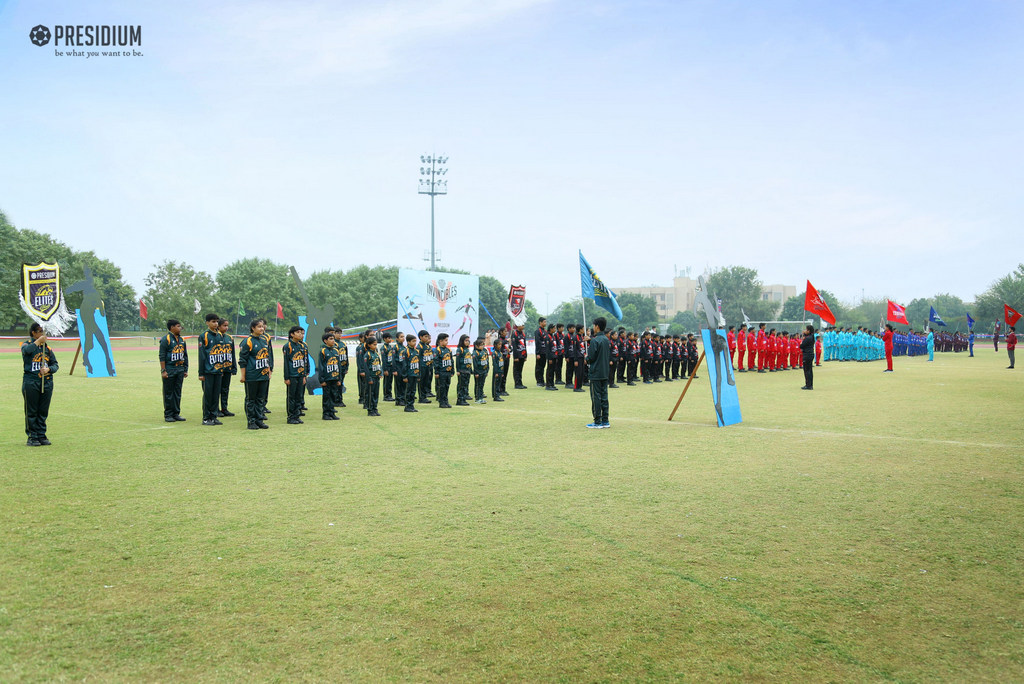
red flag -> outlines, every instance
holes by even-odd
[[[836,319],[827,304],[808,280],[805,295],[805,310],[819,316],[822,321],[826,321],[831,325],[835,325]]]
[[[910,325],[910,324],[906,317],[905,308],[889,300],[888,301],[888,305],[887,320],[894,323],[900,323],[906,325]]]
[[[1022,314],[1016,311],[1008,305],[1004,304],[1004,310],[1005,320],[1008,326],[1015,326],[1017,321],[1021,318]]]
[[[277,302],[277,306],[276,317],[278,319],[284,320],[283,309],[281,305],[280,302]]]
[[[142,319],[148,320],[148,309],[146,305],[142,299],[139,299],[139,305],[140,315]]]

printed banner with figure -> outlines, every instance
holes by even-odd
[[[399,332],[417,334],[421,330],[429,331],[433,343],[439,333],[447,333],[450,339],[448,345],[454,348],[462,334],[468,334],[473,341],[479,336],[479,277],[472,275],[399,269],[397,328]]]
[[[701,332],[705,355],[705,362],[710,382],[717,421],[719,427],[736,424],[742,421],[739,399],[728,350],[727,338],[724,330],[703,328]]]

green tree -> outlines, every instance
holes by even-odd
[[[713,303],[715,298],[722,299],[722,313],[728,325],[743,321],[743,312],[745,312],[750,320],[774,320],[778,304],[762,300],[763,285],[759,278],[756,269],[738,266],[731,266],[713,271],[707,280],[707,288]]]
[[[196,270],[186,262],[178,263],[165,260],[146,276],[144,283],[147,288],[143,297],[148,309],[148,320],[143,328],[162,330],[167,319],[174,318],[180,320],[189,332],[200,332],[205,313],[212,312],[225,317],[231,312],[224,309],[214,279],[207,273]],[[194,303],[197,299],[202,307],[199,313],[194,313]]]
[[[276,263],[268,259],[247,258],[235,261],[221,269],[216,276],[218,298],[225,308],[222,315],[232,322],[233,329],[239,311],[244,309],[246,320],[261,315],[271,321],[276,317],[277,303],[281,303],[285,317],[280,326],[287,327],[298,324],[298,315],[305,314],[305,307],[288,266]],[[248,330],[247,321],[239,321],[239,329]],[[311,301],[316,305],[323,305],[321,301],[311,297]]]
[[[696,316],[690,311],[680,311],[675,314],[670,324],[669,331],[672,335],[692,332],[697,333],[700,329],[700,324]]]
[[[340,284],[346,306],[335,311],[342,320],[341,327],[353,327],[395,318],[398,307],[397,297],[398,289],[398,268],[394,266],[373,266],[360,265],[343,274]]]
[[[628,330],[638,331],[650,325],[656,325],[660,323],[660,319],[654,299],[636,293],[625,293],[617,296],[617,301],[623,313],[621,323]],[[611,321],[614,317],[600,309],[602,313],[592,316],[603,315]]]
[[[978,329],[990,331],[996,319],[1002,322],[1005,330],[1004,305],[1008,305],[1020,312],[1024,313],[1024,263],[1018,265],[1017,269],[993,283],[987,291],[976,298],[973,316],[978,324]]]

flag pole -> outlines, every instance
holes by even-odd
[[[588,327],[585,309],[585,297],[581,297],[581,301],[583,310],[583,316],[584,330],[588,329]]]

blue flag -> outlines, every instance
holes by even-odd
[[[610,312],[618,319],[622,319],[622,312],[615,298],[615,294],[605,286],[585,259],[580,251],[579,255],[581,275],[581,289],[583,298],[592,298],[596,304]]]
[[[970,315],[971,314],[967,313],[966,314],[969,330],[973,330],[974,320]]]
[[[937,313],[934,308],[935,307],[930,307],[929,322],[934,323],[937,325],[945,327],[946,324]]]

